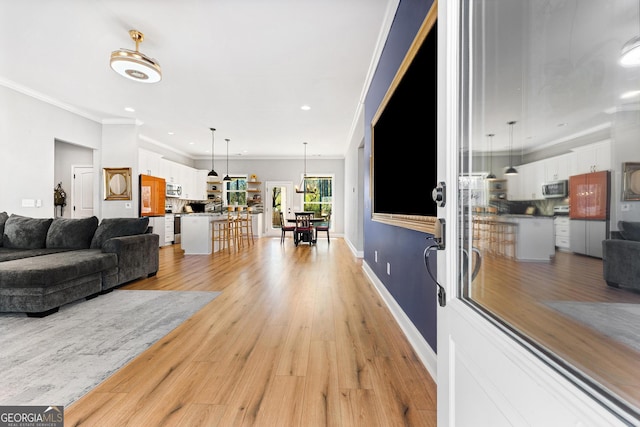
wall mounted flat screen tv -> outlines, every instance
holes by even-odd
[[[423,33],[418,35],[372,121],[372,161],[371,168],[372,196],[372,211],[375,219],[384,220],[386,214],[396,217],[400,215],[436,217],[436,205],[431,196],[432,189],[436,186],[437,160],[437,23],[434,18],[429,26],[428,15],[422,28]]]

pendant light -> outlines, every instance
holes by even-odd
[[[139,45],[144,39],[144,34],[136,30],[130,30],[129,34],[131,38],[135,43],[135,51],[122,48],[111,53],[110,64],[111,68],[120,75],[128,79],[145,83],[152,83],[159,82],[162,78],[162,73],[159,63],[154,59],[148,57],[139,51]]]
[[[228,161],[229,163],[229,149],[228,151],[229,143],[230,139],[225,139],[227,147],[226,150],[226,158],[227,168],[226,166],[227,171],[226,175],[223,179],[223,181],[231,181],[231,179],[228,172],[229,170]]]
[[[208,176],[213,176],[217,178],[218,174],[214,169],[214,133],[216,129],[214,128],[209,128],[212,132],[212,142],[211,157],[211,161],[212,167],[210,172],[209,170]]]
[[[495,179],[496,175],[492,172],[492,154],[493,156],[492,149],[492,141],[495,134],[487,134],[488,139],[489,137],[490,145],[489,166],[489,174],[485,177],[488,179]]]
[[[307,142],[303,142],[304,146],[304,174],[299,186],[295,186],[295,192],[301,194],[305,194],[306,192],[306,180],[307,176],[306,169],[306,150]]]
[[[640,35],[639,35],[632,38],[623,45],[620,56],[619,62],[622,66],[627,67],[634,67],[640,65]],[[638,9],[638,13],[639,25],[640,23],[640,3]]]
[[[512,155],[513,133],[513,126],[515,125],[516,121],[510,121],[506,123],[509,125],[509,160],[510,158],[509,164],[509,168],[505,171],[505,175],[514,175],[518,174],[518,171],[513,167],[512,162]]]

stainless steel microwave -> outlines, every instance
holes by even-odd
[[[171,183],[167,182],[166,185],[166,197],[172,197],[177,198],[181,196],[182,194],[182,186],[179,184]]]
[[[547,182],[542,185],[542,193],[543,197],[548,198],[566,198],[568,195],[568,180],[559,180],[557,181]]]

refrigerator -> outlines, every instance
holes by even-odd
[[[572,252],[599,258],[602,258],[602,241],[608,237],[609,233],[610,178],[610,171],[601,171],[573,176],[569,177],[569,189],[570,247]]]
[[[149,226],[152,227],[152,232],[160,237],[159,242],[160,246],[166,245],[165,238],[165,211],[166,183],[164,178],[156,177],[148,175],[140,174],[139,183],[139,217],[149,217]]]

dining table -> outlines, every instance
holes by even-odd
[[[313,227],[313,224],[318,223],[327,222],[326,218],[320,217],[312,217],[315,213],[311,211],[309,212],[294,212],[294,215],[307,214],[308,214],[312,215],[310,220]],[[314,244],[316,241],[315,232],[315,228],[314,228],[310,243]],[[288,218],[287,221],[289,223],[296,223],[296,219],[294,218]]]

